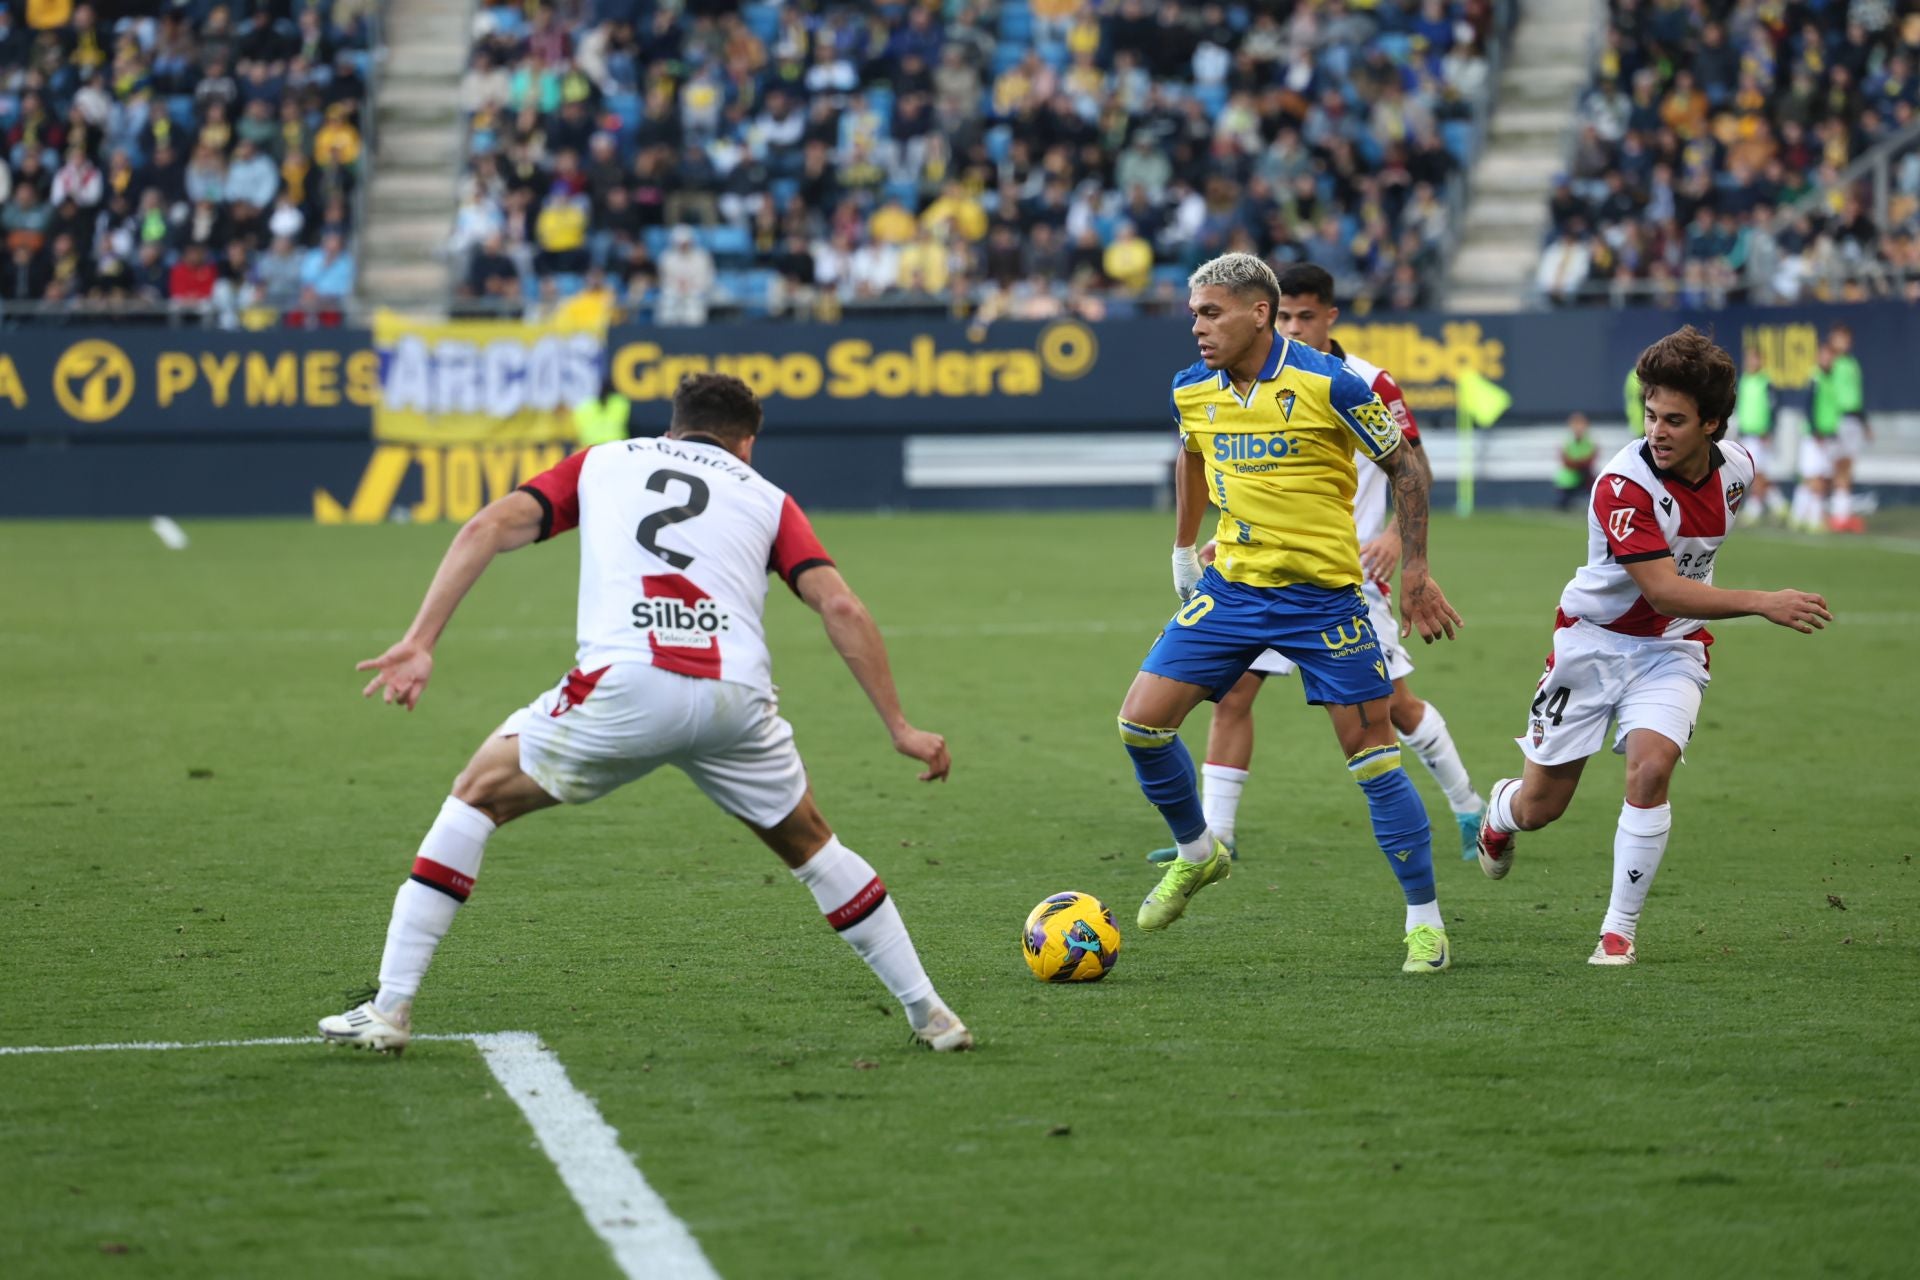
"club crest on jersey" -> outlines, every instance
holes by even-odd
[[[1611,512],[1608,519],[1609,530],[1617,541],[1624,542],[1632,533],[1634,511],[1630,508],[1622,507]]]
[[[1746,492],[1746,484],[1737,481],[1726,488],[1726,504],[1730,514],[1737,514]]]
[[[1283,419],[1290,422],[1291,413],[1296,400],[1296,393],[1291,389],[1283,389],[1275,393],[1276,402],[1283,415]]]
[[[1213,403],[1209,403],[1204,406],[1206,415],[1209,425],[1212,425],[1215,421],[1218,406]]]
[[[1545,734],[1545,726],[1543,720],[1536,718],[1531,720],[1531,742],[1536,747],[1542,746]]]

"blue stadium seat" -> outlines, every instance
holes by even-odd
[[[1229,95],[1226,84],[1222,83],[1210,85],[1195,85],[1193,89],[1193,97],[1200,101],[1209,117],[1218,117],[1224,109]]]
[[[778,34],[779,24],[779,5],[760,1],[742,6],[741,16],[748,28],[765,44],[772,44]]]
[[[716,258],[748,258],[753,250],[752,236],[746,228],[727,224],[720,224],[702,229],[700,236],[701,241]]]
[[[1018,43],[1003,41],[995,50],[991,67],[991,77],[996,79],[1021,61],[1027,52],[1027,47],[1024,42]]]
[[[1033,26],[1032,14],[1025,0],[1009,0],[1000,7],[999,37],[1004,42],[1026,43],[1031,37]]]
[[[192,95],[173,95],[167,98],[167,112],[174,125],[185,128],[193,126],[195,119],[195,104]]]
[[[883,191],[884,198],[898,201],[910,210],[917,210],[920,193],[918,183],[914,181],[891,181],[885,184]]]
[[[643,232],[643,239],[649,255],[657,260],[666,249],[670,230],[664,226],[646,227]]]
[[[1012,138],[1012,128],[1007,125],[997,125],[987,131],[984,138],[984,142],[989,158],[996,164],[1003,163],[1009,151]]]
[[[795,178],[776,178],[769,183],[769,194],[777,207],[783,208],[799,194],[801,183]]]
[[[583,287],[584,281],[581,275],[573,273],[558,273],[551,277],[554,283],[557,295],[563,299],[570,297],[580,292]]]
[[[1440,127],[1441,138],[1446,148],[1463,167],[1472,163],[1474,148],[1474,127],[1472,121],[1460,120],[1450,120],[1442,123]]]

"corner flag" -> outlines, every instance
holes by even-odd
[[[1473,429],[1493,426],[1512,404],[1511,396],[1501,387],[1472,369],[1462,369],[1456,375],[1456,425],[1459,443],[1459,474],[1457,484],[1456,511],[1461,516],[1470,516],[1474,508],[1474,450]]]

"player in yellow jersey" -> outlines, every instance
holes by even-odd
[[[1180,917],[1194,893],[1231,873],[1230,851],[1206,827],[1191,757],[1177,735],[1180,724],[1202,699],[1219,700],[1264,650],[1274,648],[1297,665],[1308,702],[1326,706],[1348,767],[1365,794],[1377,839],[1407,898],[1405,972],[1433,973],[1449,966],[1450,952],[1437,902],[1426,811],[1401,764],[1388,708],[1392,687],[1360,587],[1363,577],[1352,514],[1357,450],[1388,473],[1402,545],[1402,637],[1417,629],[1424,641],[1451,636],[1460,620],[1427,572],[1427,486],[1402,444],[1398,423],[1370,387],[1336,358],[1289,340],[1273,329],[1280,293],[1273,269],[1253,255],[1234,252],[1205,263],[1190,277],[1190,307],[1201,359],[1174,377],[1171,407],[1184,446],[1176,471],[1176,531],[1172,573],[1182,606],[1155,641],[1123,702],[1118,726],[1144,792],[1167,820],[1180,853],[1139,910],[1141,928],[1163,929]],[[1203,570],[1195,546],[1208,500],[1219,508],[1216,560]]]

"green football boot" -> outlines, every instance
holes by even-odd
[[[1143,900],[1137,919],[1138,926],[1149,931],[1164,929],[1181,917],[1191,898],[1205,886],[1230,877],[1232,870],[1232,852],[1224,842],[1214,839],[1212,856],[1202,863],[1176,858],[1169,866],[1158,885]]]
[[[1407,958],[1403,966],[1403,973],[1437,973],[1450,967],[1451,955],[1447,937],[1443,930],[1422,924],[1416,926],[1406,934]]]

